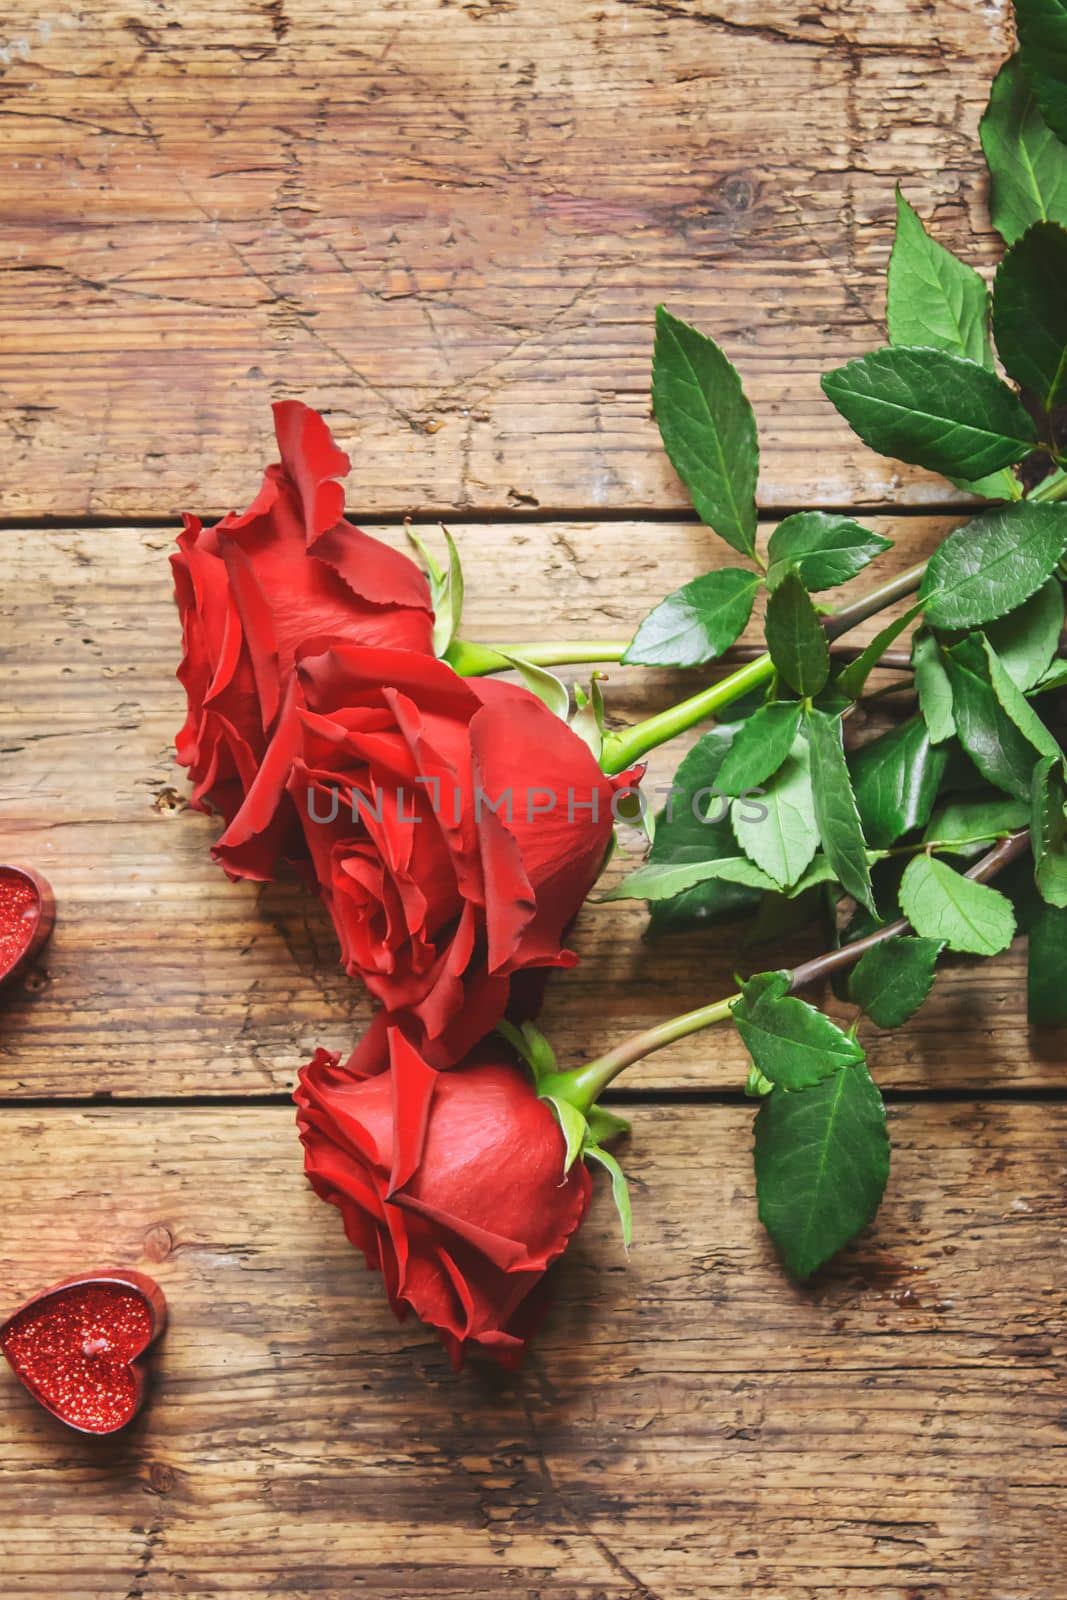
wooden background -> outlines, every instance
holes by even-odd
[[[45,961],[0,1008],[0,1306],[82,1266],[124,1264],[158,1274],[173,1307],[153,1403],[125,1438],[100,1445],[63,1432],[7,1377],[0,1407],[0,1568],[4,1593],[50,1600],[367,1596],[369,1600],[685,1600],[756,1595],[766,1600],[1063,1600],[1066,1036],[1026,1027],[1021,950],[985,967],[958,962],[905,1031],[864,1037],[891,1104],[894,1170],[879,1222],[806,1291],[783,1277],[755,1220],[743,1056],[729,1032],[688,1041],[631,1073],[636,1242],[627,1262],[604,1194],[559,1277],[559,1305],[518,1378],[474,1368],[457,1379],[424,1329],[400,1327],[302,1177],[287,1089],[314,1045],[347,1046],[368,1018],[318,908],[293,887],[231,886],[207,861],[212,824],[188,811],[169,743],[181,717],[167,554],[177,511],[246,504],[271,453],[269,400],[294,394],[323,407],[354,462],[349,506],[367,526],[447,517],[467,565],[469,636],[625,635],[654,598],[729,554],[689,517],[648,415],[651,315],[657,300],[715,332],[739,364],[761,423],[763,532],[796,504],[863,506],[897,542],[884,571],[918,560],[959,511],[948,485],[865,453],[819,395],[819,371],[879,343],[895,179],[948,243],[982,266],[993,261],[975,125],[1010,36],[1006,0],[817,0],[805,12],[776,0],[232,0],[34,1],[0,6],[0,858],[35,862],[56,884],[60,922]],[[643,943],[639,907],[587,907],[575,935],[583,965],[551,982],[544,1023],[569,1060],[730,986],[736,933]],[[678,697],[692,683],[613,670],[607,692],[619,723]]]

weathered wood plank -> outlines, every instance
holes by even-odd
[[[182,695],[173,675],[179,647],[163,530],[4,533],[0,707],[0,856],[34,862],[52,879],[59,898],[59,924],[40,974],[0,1012],[0,1090],[37,1095],[253,1092],[285,1088],[318,1043],[347,1050],[370,1016],[362,990],[338,971],[333,933],[316,903],[296,886],[230,885],[208,858],[214,823],[184,808],[184,775],[174,766],[171,739],[181,719]],[[650,600],[732,554],[695,524],[618,524],[456,528],[468,576],[466,634],[487,640],[628,635]],[[729,990],[740,957],[734,928],[642,943],[643,908],[614,905],[585,908],[573,938],[583,964],[550,983],[544,1021],[567,1059],[582,1060],[609,1041]],[[877,1040],[871,1062],[884,1084],[911,1087],[1061,1086],[1067,1041],[1061,1030],[1030,1030],[1025,1021],[1024,954],[1018,950],[992,963],[960,963],[943,975],[933,998],[906,1028]],[[631,1081],[656,1086],[741,1086],[745,1060],[731,1029],[683,1042],[631,1072]],[[625,719],[648,713],[689,691],[698,678],[612,669],[607,689],[612,713]],[[878,523],[898,541],[878,566],[885,575],[911,564],[944,532],[944,522],[904,517]],[[659,752],[648,782],[668,782],[678,754]],[[749,964],[782,960],[782,951],[770,949]]]
[[[268,1109],[0,1113],[0,1285],[5,1306],[81,1265],[132,1264],[159,1276],[172,1306],[155,1398],[124,1442],[87,1442],[62,1431],[5,1375],[0,1420],[0,1551],[7,1593],[43,1600],[281,1595],[456,1600],[507,1593],[539,1600],[706,1600],[707,1595],[880,1600],[1062,1596],[1064,1286],[1056,1261],[1063,1225],[1062,1156],[1067,1107],[923,1105],[892,1112],[896,1164],[880,1222],[811,1290],[797,1290],[782,1275],[754,1217],[747,1109],[641,1109],[626,1160],[636,1191],[637,1241],[627,1262],[605,1193],[558,1277],[559,1299],[525,1373],[509,1378],[477,1368],[452,1377],[441,1349],[418,1324],[398,1328],[330,1211],[306,1190],[290,1112]]]
[[[976,127],[994,70],[1008,50],[1008,0],[976,8],[967,0],[845,0],[798,11],[781,0],[739,0],[724,11],[704,0],[281,0],[209,4],[146,0],[136,9],[106,0],[92,7],[0,8],[2,215],[0,382],[7,432],[1,503],[5,515],[147,515],[241,500],[269,446],[268,399],[294,393],[326,409],[356,462],[351,501],[361,512],[470,507],[633,508],[685,504],[648,416],[651,313],[660,299],[715,333],[738,361],[762,422],[764,504],[946,499],[950,486],[866,453],[819,394],[818,372],[882,342],[883,281],[898,177],[944,239],[982,265],[993,261]]]

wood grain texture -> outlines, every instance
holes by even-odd
[[[180,641],[167,561],[168,532],[116,529],[3,534],[6,583],[0,606],[0,858],[31,860],[52,879],[59,902],[59,925],[36,977],[5,1001],[0,1029],[0,1087],[8,1093],[67,1096],[261,1092],[286,1088],[317,1044],[348,1050],[371,1015],[362,988],[339,972],[332,929],[317,903],[296,885],[232,885],[208,859],[215,823],[188,810],[170,744],[184,705],[174,674]],[[628,635],[653,597],[732,555],[694,523],[456,527],[467,575],[466,634],[482,640]],[[733,989],[733,972],[817,952],[812,945],[741,955],[733,926],[643,943],[644,907],[619,904],[584,908],[573,941],[583,963],[550,983],[543,1021],[566,1059],[579,1062],[622,1036]],[[1024,951],[987,963],[959,962],[943,974],[934,997],[905,1029],[876,1038],[871,1064],[886,1086],[941,1088],[1062,1085],[1067,1038],[1062,1030],[1030,1030],[1025,1021]],[[646,1086],[741,1087],[746,1060],[732,1029],[682,1042],[634,1070],[627,1081]],[[606,692],[614,719],[644,715],[680,697],[702,678],[612,669]],[[897,540],[876,569],[885,576],[915,562],[946,529],[945,521],[903,516],[876,524]],[[667,784],[679,756],[676,749],[658,752],[647,782]],[[617,877],[637,858],[623,853],[609,870]]]
[[[951,499],[951,486],[867,453],[819,393],[818,373],[883,342],[884,275],[898,179],[944,241],[986,268],[994,261],[976,127],[994,71],[1009,49],[1008,0],[830,0],[805,12],[776,0],[331,0],[236,0],[222,10],[204,0],[101,0],[89,8],[47,0],[27,9],[0,4],[0,238],[0,384],[6,440],[0,507],[7,516],[156,516],[196,502],[224,509],[244,493],[269,436],[268,399],[294,394],[324,409],[357,463],[351,499],[360,512],[472,507],[643,508],[686,504],[659,448],[648,401],[652,314],[658,300],[715,333],[739,365],[761,421],[764,505]]]
[[[810,1290],[787,1284],[757,1223],[751,1192],[748,1108],[640,1110],[625,1162],[636,1190],[637,1237],[627,1262],[605,1193],[557,1277],[559,1302],[517,1378],[473,1367],[457,1379],[426,1329],[393,1323],[376,1282],[344,1241],[337,1216],[306,1189],[290,1111],[265,1109],[1,1113],[7,1157],[0,1173],[0,1292],[10,1305],[79,1262],[136,1265],[163,1283],[172,1309],[154,1399],[125,1440],[87,1442],[67,1433],[0,1373],[0,1550],[7,1593],[47,1600],[255,1596],[447,1599],[512,1594],[535,1600],[707,1600],[708,1595],[867,1600],[1062,1600],[1060,1537],[1065,1468],[1062,1368],[1066,1303],[1058,1255],[1065,1217],[1062,1178],[1067,1109],[1005,1105],[897,1107],[893,1179],[879,1222]]]

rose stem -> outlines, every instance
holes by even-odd
[[[475,677],[513,669],[512,656],[541,667],[618,662],[630,643],[630,639],[580,641],[559,643],[539,641],[490,645],[455,639],[449,646],[445,657],[460,676]]]
[[[1036,485],[1025,498],[1030,501],[1043,502],[1057,501],[1067,497],[1067,473],[1062,468],[1058,468]]]
[[[621,732],[606,735],[601,763],[607,773],[620,772],[651,750],[701,721],[716,715],[728,705],[769,680],[775,672],[770,655],[764,653],[726,678],[679,703]],[[924,561],[825,617],[824,626],[832,639],[915,591],[921,582],[927,566]]]
[[[690,1011],[633,1035],[585,1066],[541,1080],[539,1093],[562,1095],[582,1110],[587,1110],[619,1073],[634,1063],[688,1035],[730,1019],[732,1006],[740,997],[736,993],[710,1004]],[[910,924],[903,917],[854,942],[838,947],[798,966],[789,973],[791,991],[810,985],[854,964],[871,948],[908,931]],[[965,872],[966,877],[976,882],[987,881],[1028,850],[1030,842],[1029,830],[1022,830],[1007,837]]]
[[[631,640],[605,640],[556,643],[543,642],[488,645],[458,640],[448,647],[447,660],[461,676],[474,677],[512,669],[512,656],[543,667],[620,662]],[[715,665],[733,666],[762,659],[765,652],[759,644],[731,646],[715,659]],[[880,659],[879,666],[885,670],[906,672],[912,670],[909,652],[889,650]],[[850,662],[862,654],[862,647],[833,641],[830,646],[831,657],[842,662]]]

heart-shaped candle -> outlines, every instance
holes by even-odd
[[[24,972],[49,937],[54,921],[54,898],[48,882],[30,868],[0,864],[0,986]]]
[[[144,1354],[166,1326],[166,1304],[162,1291],[152,1280],[137,1272],[116,1271],[65,1280],[26,1302],[0,1329],[0,1348],[25,1387],[54,1416],[78,1431],[94,1434],[111,1434],[131,1421],[141,1407],[145,1385]]]

